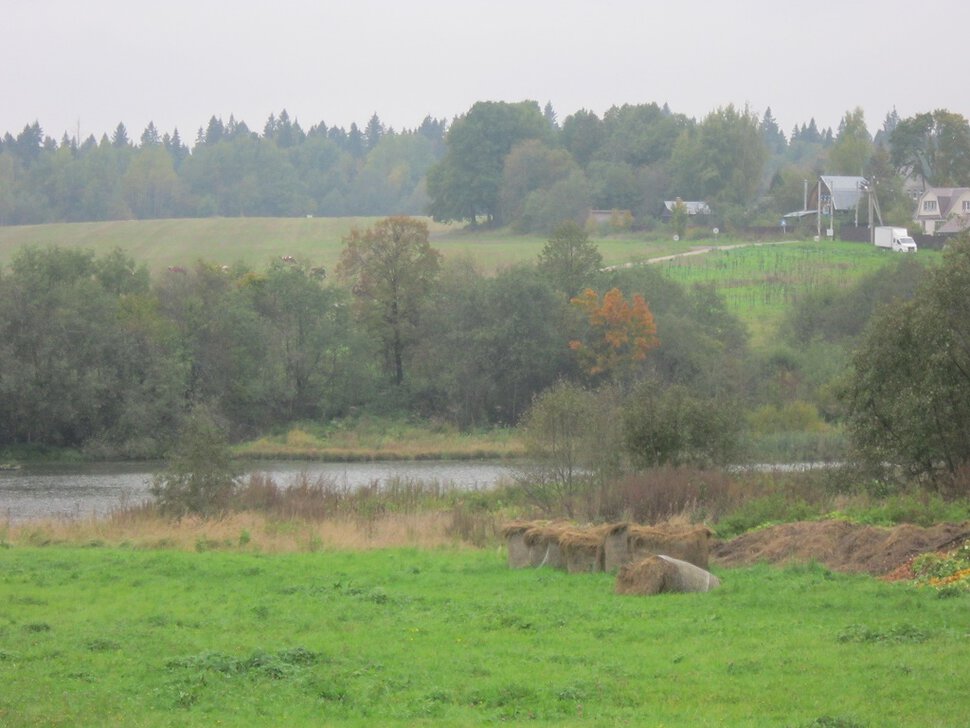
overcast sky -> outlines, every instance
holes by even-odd
[[[965,31],[970,25],[970,1],[946,0],[923,4],[900,0],[799,3],[762,0],[663,2],[644,0],[473,0],[353,1],[299,0],[216,2],[205,0],[87,0],[4,0],[0,41],[0,131],[16,134],[35,119],[49,136],[109,134],[122,121],[135,141],[150,120],[163,133],[177,128],[187,143],[213,114],[228,122],[230,114],[260,132],[268,116],[285,108],[306,129],[315,124],[364,126],[373,113],[395,129],[417,127],[425,116],[452,119],[480,100],[551,102],[560,120],[582,108],[601,114],[614,105],[656,102],[699,119],[714,109],[732,103],[761,115],[769,105],[784,133],[814,117],[820,128],[837,125],[846,111],[860,106],[873,133],[894,106],[902,118],[941,107],[970,117]]]

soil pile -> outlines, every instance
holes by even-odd
[[[773,564],[816,561],[835,571],[854,573],[868,573],[876,576],[885,575],[919,554],[940,551],[970,537],[970,522],[959,524],[941,524],[927,528],[905,524],[890,528],[875,527],[838,521],[788,523],[741,535],[734,539],[712,545],[711,556],[713,563],[725,567],[746,566],[764,562]]]

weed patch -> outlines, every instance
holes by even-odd
[[[871,628],[863,625],[856,624],[848,627],[839,633],[837,639],[841,643],[863,643],[867,644],[878,643],[898,644],[903,643],[923,643],[930,638],[929,632],[909,624],[902,624],[880,629]]]
[[[276,680],[286,679],[299,673],[300,669],[315,664],[319,659],[318,655],[302,647],[298,647],[273,653],[257,651],[244,658],[238,658],[218,652],[204,652],[197,655],[170,660],[165,665],[168,670],[187,670],[197,672],[213,672],[228,676],[243,676],[253,678],[266,678]]]

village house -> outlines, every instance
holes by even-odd
[[[918,199],[914,220],[920,225],[923,232],[930,235],[939,235],[959,233],[970,228],[970,188],[935,188],[931,187],[926,189]]]

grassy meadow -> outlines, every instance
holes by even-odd
[[[787,309],[808,292],[821,287],[848,288],[861,278],[897,260],[897,254],[865,244],[846,242],[796,242],[779,245],[753,245],[676,258],[658,263],[666,276],[685,285],[698,283],[715,285],[731,311],[747,324],[756,344],[773,336]],[[940,252],[923,250],[918,253],[921,261],[933,264],[940,260]]]
[[[227,265],[241,261],[258,268],[281,256],[290,255],[329,268],[336,265],[346,235],[354,228],[366,228],[381,219],[374,217],[314,218],[219,218],[119,221],[18,226],[0,226],[0,263],[8,263],[19,249],[27,245],[90,249],[100,255],[120,248],[154,272],[176,265],[189,266],[199,259]],[[469,256],[486,271],[535,260],[547,240],[546,236],[514,234],[508,231],[466,230],[459,226],[436,223],[427,218],[434,246],[447,257]],[[689,250],[692,243],[665,240],[648,242],[631,235],[598,239],[606,264],[613,265]]]
[[[957,726],[970,711],[966,598],[940,599],[934,590],[832,573],[817,565],[716,570],[724,585],[711,593],[643,597],[615,596],[611,575],[507,569],[503,551],[449,548],[261,554],[259,533],[235,550],[194,553],[129,549],[9,548],[0,552],[0,720],[3,726],[479,725],[505,722],[559,725],[758,726]]]

